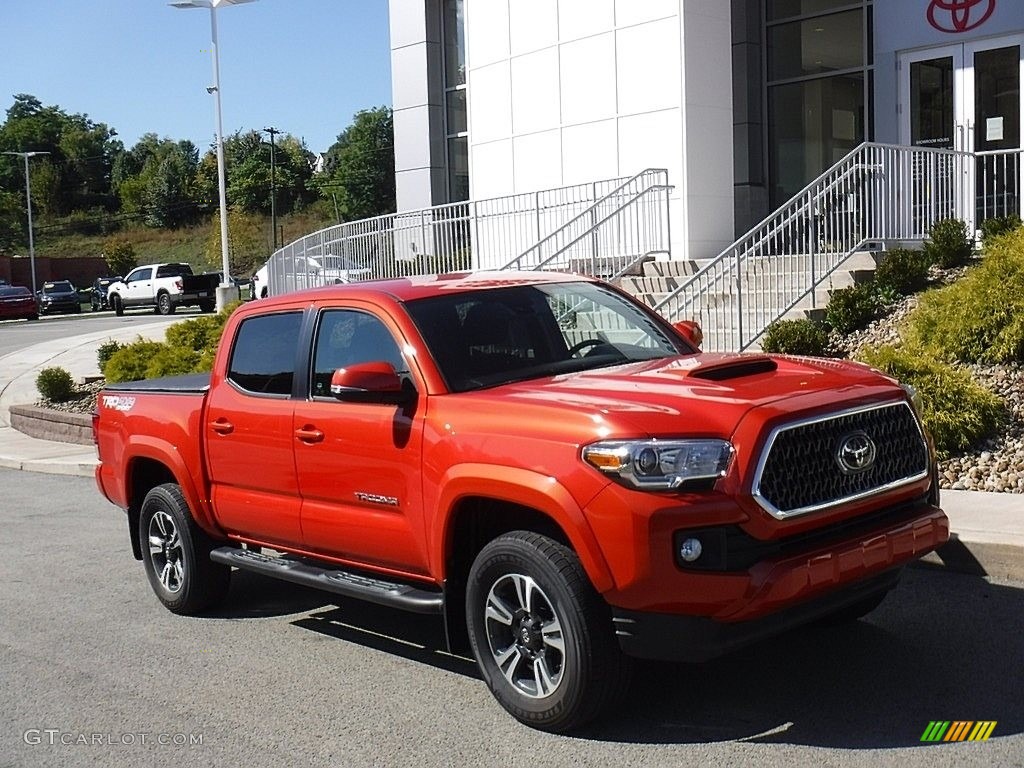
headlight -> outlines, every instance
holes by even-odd
[[[661,440],[652,439],[631,441],[603,441],[586,446],[582,452],[583,459],[589,464],[627,486],[643,490],[674,490],[698,481],[713,481],[725,475],[734,450],[728,441],[710,439]]]
[[[916,388],[908,384],[901,384],[901,386],[907,394],[915,410],[919,416],[922,412],[922,400],[920,395],[917,391]]]

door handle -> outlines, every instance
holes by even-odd
[[[221,418],[211,423],[211,429],[221,435],[227,435],[233,432],[234,428],[233,424],[222,418]]]
[[[323,432],[311,426],[306,426],[295,431],[296,437],[300,440],[307,443],[318,443],[323,441],[325,436]]]

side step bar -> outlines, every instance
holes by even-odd
[[[257,552],[230,547],[221,547],[211,551],[210,558],[216,562],[326,591],[420,614],[442,614],[444,605],[443,593],[419,588],[404,583],[388,581],[335,568],[318,565],[308,560],[295,559],[290,557],[271,557]]]

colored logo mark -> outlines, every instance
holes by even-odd
[[[998,721],[930,721],[920,739],[923,742],[945,742],[984,741],[989,739]]]
[[[951,33],[961,33],[977,28],[991,16],[995,9],[995,0],[932,0],[927,12],[927,18],[932,27],[940,31]]]

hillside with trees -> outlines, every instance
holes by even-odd
[[[148,133],[126,148],[113,126],[42,103],[32,95],[17,94],[0,129],[0,151],[36,151],[50,153],[31,158],[30,168],[36,254],[51,256],[105,256],[120,259],[120,263],[180,260],[199,268],[220,267],[217,161],[214,144],[202,150],[191,142]],[[359,112],[324,154],[323,170],[315,174],[317,157],[301,138],[282,132],[276,137],[274,152],[274,193],[281,243],[331,224],[395,211],[393,131],[391,108],[380,107]],[[245,277],[261,265],[272,251],[271,210],[271,144],[265,132],[247,129],[224,137],[229,215],[229,244],[233,274]],[[0,154],[0,255],[27,254],[28,240],[23,160]]]

